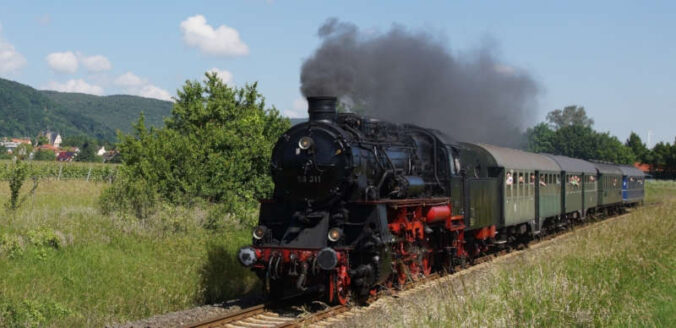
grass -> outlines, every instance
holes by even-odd
[[[255,277],[236,263],[234,253],[238,247],[250,242],[250,229],[231,217],[222,217],[217,209],[205,205],[190,209],[170,207],[161,208],[154,216],[142,221],[132,217],[104,216],[97,209],[97,197],[106,185],[81,181],[41,181],[34,195],[28,197],[16,214],[0,209],[0,327],[58,327],[97,326],[137,319],[230,298],[250,290],[255,284]],[[216,215],[225,228],[216,231],[203,228],[206,221],[213,220]],[[4,204],[9,196],[8,183],[0,183],[0,203]],[[24,193],[32,186],[29,180],[24,187]]]
[[[647,185],[647,203],[660,202],[656,205],[636,209],[630,215],[580,230],[548,245],[505,260],[492,263],[484,269],[457,278],[442,287],[400,299],[391,300],[363,316],[344,322],[347,327],[516,327],[527,326],[588,327],[659,327],[672,326],[676,319],[676,248],[672,240],[676,233],[676,182],[652,182]]]

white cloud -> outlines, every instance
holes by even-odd
[[[195,15],[186,19],[180,23],[180,28],[182,32],[184,42],[189,46],[198,48],[205,54],[217,56],[240,56],[249,54],[249,48],[240,38],[238,31],[225,25],[221,25],[215,28],[208,24],[205,17],[201,15]]]
[[[22,68],[26,63],[26,59],[17,51],[13,45],[3,40],[1,33],[3,28],[0,25],[0,74],[10,73],[18,70]]]
[[[152,98],[169,101],[173,101],[169,92],[152,84],[147,80],[136,75],[131,72],[124,73],[115,79],[114,83],[123,88],[126,93],[143,97]]]
[[[135,87],[143,85],[146,82],[142,79],[134,74],[130,72],[128,72],[124,74],[115,79],[115,84],[116,84],[123,87]]]
[[[55,71],[65,73],[75,73],[78,68],[78,61],[77,57],[74,53],[70,51],[64,52],[56,52],[49,54],[46,58],[48,65]]]
[[[55,52],[48,55],[46,59],[50,67],[55,71],[65,73],[76,73],[80,63],[90,72],[100,72],[112,69],[112,65],[106,57],[102,55],[87,56],[79,52],[66,51],[64,52]]]
[[[215,67],[207,71],[213,73],[214,73],[226,84],[231,85],[233,81],[233,74],[230,72],[226,70],[221,70]]]
[[[138,91],[137,95],[148,98],[153,98],[168,101],[173,101],[170,94],[165,90],[151,84],[149,84],[141,87]]]
[[[83,93],[97,95],[103,95],[103,88],[99,86],[90,84],[81,79],[72,79],[64,83],[61,83],[53,81],[49,82],[45,89],[58,91],[63,92],[70,92]]]
[[[307,117],[307,105],[308,107],[307,100],[303,97],[297,97],[293,102],[291,109],[283,110],[282,114],[290,118],[303,118]]]
[[[112,64],[110,62],[105,56],[99,55],[89,56],[85,56],[79,53],[78,52],[78,57],[81,62],[86,69],[91,72],[99,72],[109,70],[112,68]]]

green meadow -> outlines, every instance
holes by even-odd
[[[33,183],[29,179],[23,187],[24,202],[18,211],[12,212],[0,207],[0,327],[57,327],[100,326],[132,320],[234,297],[255,288],[255,277],[237,263],[234,255],[237,248],[249,242],[251,228],[236,218],[221,214],[216,207],[206,204],[197,205],[191,208],[163,207],[146,219],[100,214],[97,197],[108,184],[73,180],[67,181],[41,180],[34,194],[29,193]],[[0,203],[5,204],[10,196],[7,182],[0,182]]]

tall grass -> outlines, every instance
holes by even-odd
[[[35,193],[12,215],[0,214],[0,327],[65,327],[98,326],[146,317],[156,314],[183,309],[211,301],[227,299],[243,293],[254,287],[256,278],[234,262],[234,253],[239,246],[250,242],[250,227],[245,227],[235,218],[220,215],[218,210],[206,204],[192,208],[163,207],[151,217],[141,220],[131,217],[102,215],[97,209],[97,197],[106,184],[80,181],[42,181]],[[0,183],[0,202],[4,202],[10,194],[6,183]],[[204,229],[205,224],[214,221],[220,221],[219,229]]]
[[[517,327],[526,326],[547,327],[592,326],[661,327],[672,326],[676,321],[676,248],[672,239],[676,234],[676,183],[658,182],[648,184],[647,197],[648,202],[660,201],[658,205],[635,209],[630,215],[580,230],[546,246],[527,251],[523,254],[493,263],[483,269],[453,279],[446,285],[404,298],[386,301],[365,315],[343,323],[348,327]]]

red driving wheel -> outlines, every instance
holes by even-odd
[[[432,270],[432,256],[431,252],[427,251],[426,251],[421,261],[422,272],[424,276],[427,276],[431,274]]]
[[[342,305],[346,305],[349,301],[350,297],[350,291],[349,289],[350,279],[348,275],[346,266],[340,266],[337,273],[333,275],[334,277],[334,290],[332,291],[335,295],[334,300],[338,303]]]

